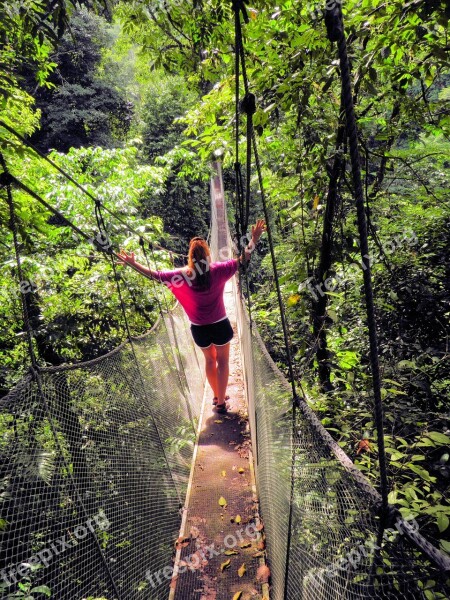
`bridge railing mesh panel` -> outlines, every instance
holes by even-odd
[[[58,600],[115,599],[111,577],[122,599],[167,599],[174,546],[180,526],[180,501],[184,500],[195,440],[194,427],[200,413],[204,384],[197,353],[179,306],[166,320],[167,326],[161,321],[150,333],[134,341],[135,357],[128,342],[105,357],[73,367],[44,370],[40,374],[41,391],[31,377],[27,377],[7,396],[0,401],[0,447],[2,472],[0,480],[0,549],[2,567],[0,585],[2,598],[16,598],[15,593],[25,590],[36,598],[50,597]]]
[[[353,600],[367,598],[440,600],[450,596],[450,572],[445,573],[442,566],[450,568],[450,558],[436,550],[418,533],[414,533],[417,524],[393,518],[379,541],[380,522],[379,518],[380,496],[333,440],[303,399],[293,415],[291,387],[268,353],[254,324],[250,322],[247,310],[237,284],[236,289],[237,315],[248,400],[258,494],[265,529],[268,559],[271,571],[271,600]],[[231,245],[223,197],[221,194],[212,211],[212,231],[218,231],[212,240],[214,256],[221,252],[221,246]],[[438,562],[428,559],[430,550],[436,557]]]

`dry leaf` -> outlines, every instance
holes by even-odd
[[[218,419],[213,421],[216,423],[219,424],[223,423],[223,420]]]
[[[262,531],[264,528],[264,526],[262,522],[260,522],[256,527],[257,531]]]
[[[235,593],[232,600],[240,600],[242,596],[243,591],[239,591]]]
[[[226,471],[224,470],[221,471],[221,476],[224,477],[226,477]]]
[[[256,578],[260,583],[266,583],[269,581],[270,575],[270,571],[269,567],[266,566],[268,565],[263,565],[259,567],[257,571]]]
[[[260,551],[261,550],[265,549],[265,544],[264,540],[262,540],[258,542],[257,547]]]
[[[238,470],[239,473],[242,474],[246,471],[245,470],[244,468],[240,467]]]
[[[220,568],[221,572],[222,572],[229,567],[231,563],[231,559],[229,559],[222,563],[221,562]]]
[[[259,551],[254,554],[253,555],[254,558],[260,557],[264,556],[265,552],[263,551]]]
[[[175,546],[177,549],[186,547],[189,545],[190,541],[190,537],[188,537],[182,536],[177,539],[175,543]]]
[[[241,544],[240,543],[240,548],[243,549],[251,547],[251,543],[249,542],[245,542]]]
[[[227,502],[225,498],[224,497],[220,497],[219,501],[218,502],[221,507],[225,508],[227,506]]]
[[[246,566],[244,562],[238,570],[238,573],[239,577],[243,577],[247,570],[246,567]]]
[[[239,553],[238,551],[234,550],[227,550],[223,553],[228,556],[234,555],[238,555]]]
[[[234,520],[235,520],[235,523],[240,524],[241,522],[241,516],[239,515],[237,515]]]

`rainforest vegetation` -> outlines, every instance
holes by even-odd
[[[215,153],[221,153],[232,224],[235,181],[234,31],[231,1],[215,0],[34,1],[0,0],[0,150],[10,172],[91,235],[96,236],[95,203],[4,126],[14,129],[153,243],[147,254],[151,263],[161,269],[183,263],[189,237],[208,233],[210,162]],[[449,4],[440,0],[348,0],[342,5],[351,65],[362,162],[382,377],[390,500],[406,516],[416,518],[426,536],[450,554],[450,71]],[[250,19],[243,31],[249,83],[257,101],[254,123],[296,373],[322,423],[374,484],[379,478],[363,285],[353,187],[340,90],[340,74],[335,45],[328,42],[321,4],[307,0],[254,1],[247,8]],[[114,348],[126,337],[111,263],[23,191],[14,189],[18,233],[36,354],[42,366],[93,359]],[[5,395],[27,370],[29,362],[5,186],[0,190],[0,395]],[[250,285],[253,314],[272,357],[284,371],[287,367],[271,262],[266,238],[251,263]],[[126,282],[126,306],[132,333],[141,334],[157,320],[161,291],[123,268],[118,276]],[[112,246],[134,251],[145,261],[138,238],[105,214]],[[251,218],[262,216],[261,196],[255,172],[252,177]],[[245,155],[245,119],[242,114],[238,133],[241,161]]]

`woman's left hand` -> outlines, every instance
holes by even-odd
[[[260,237],[261,237],[263,232],[267,229],[265,221],[262,219],[257,219],[256,224],[252,226],[252,240],[255,245],[259,242]]]
[[[121,249],[118,255],[118,258],[119,264],[129,265],[131,266],[135,266],[136,264],[135,254],[133,252],[129,253],[122,249]]]

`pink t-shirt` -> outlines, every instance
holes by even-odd
[[[210,288],[205,290],[198,290],[193,286],[186,268],[169,271],[159,271],[155,272],[155,279],[165,283],[183,307],[191,323],[198,325],[212,324],[225,318],[226,314],[223,296],[225,283],[236,273],[240,259],[232,259],[222,262],[215,262],[210,264]]]

